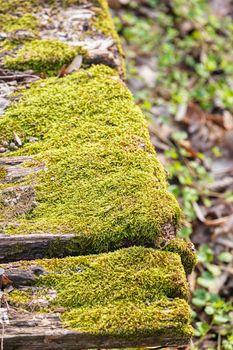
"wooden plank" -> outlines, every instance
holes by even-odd
[[[14,325],[10,328],[6,328],[7,336],[6,334],[3,341],[4,349],[11,350],[39,350],[43,349],[48,350],[63,350],[100,349],[149,347],[155,347],[164,348],[172,346],[176,346],[176,347],[189,345],[190,340],[178,335],[176,337],[168,332],[164,335],[142,339],[127,339],[118,337],[102,336],[97,336],[90,334],[81,334],[77,332],[65,330],[61,328],[59,318],[57,314],[51,314],[43,319],[33,316],[33,321],[22,317],[17,319],[16,315],[12,313],[12,315],[15,319]],[[43,325],[47,323],[46,327]],[[32,327],[34,323],[36,326]]]
[[[189,323],[190,313],[186,301],[188,289],[185,276],[178,256],[173,253],[156,251],[148,248],[134,247],[111,253],[94,256],[59,259],[39,260],[28,262],[24,261],[1,265],[9,282],[4,285],[8,307],[3,299],[0,312],[5,312],[10,321],[5,323],[4,349],[11,350],[38,350],[42,348],[47,350],[58,349],[66,350],[96,348],[118,348],[133,347],[186,345],[190,342],[191,330]],[[76,323],[77,330],[73,328],[64,322],[64,314],[73,310],[85,314]],[[87,329],[85,323],[87,319],[92,319],[92,311],[99,310],[94,326],[96,330],[91,331]],[[63,275],[66,281],[67,288],[65,299],[61,298],[65,286],[58,286]],[[104,331],[102,327],[107,318],[111,321]],[[137,318],[141,317],[147,325],[144,329]],[[117,309],[117,317],[114,309],[120,301],[123,305]],[[113,325],[119,317],[119,326],[116,330]],[[161,303],[158,299],[157,293],[161,294]],[[165,282],[168,287],[160,288]],[[72,289],[67,287],[71,282]],[[128,289],[128,295],[123,291]],[[131,325],[128,329],[127,322]],[[117,280],[122,290],[118,286]],[[135,316],[130,315],[135,312]],[[72,298],[69,293],[73,294]]]
[[[73,241],[76,235],[72,234],[64,234],[60,235],[48,234],[42,234],[20,235],[10,235],[0,234],[0,263],[4,263],[14,261],[23,260],[21,259],[28,260],[37,259],[47,257],[62,257],[73,254],[75,250]],[[73,252],[71,249],[71,244],[73,247]]]

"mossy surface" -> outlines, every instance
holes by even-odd
[[[63,65],[71,62],[77,54],[81,54],[85,55],[87,54],[85,50],[79,47],[72,47],[60,41],[54,40],[34,40],[25,43],[23,47],[17,51],[17,52],[13,57],[7,56],[4,58],[3,62],[6,67],[10,69],[17,70],[27,70],[32,69],[34,72],[39,73],[45,72],[51,76],[56,74]]]
[[[149,336],[167,336],[172,335],[174,339],[179,336],[187,339],[188,344],[192,335],[192,327],[188,325],[190,314],[189,306],[186,301],[178,299],[170,300],[162,300],[157,302],[153,302],[149,305],[145,305],[145,303],[119,302],[98,307],[74,309],[63,314],[62,318],[64,325],[73,328],[78,331],[93,334],[108,335],[126,337],[129,341],[132,336],[132,340],[136,338],[145,338]]]
[[[189,325],[190,319],[190,311],[186,300],[188,296],[188,287],[184,271],[178,254],[141,247],[133,247],[106,254],[58,259],[51,259],[37,260],[33,262],[22,262],[22,266],[26,268],[33,265],[42,267],[45,273],[38,278],[37,286],[42,287],[45,293],[49,290],[55,291],[56,297],[50,304],[48,311],[52,311],[58,307],[63,307],[62,321],[65,326],[79,331],[93,334],[125,336],[137,336],[142,337],[160,335],[169,332],[173,333],[175,338],[177,334],[190,337],[192,329]],[[25,303],[26,309],[29,295],[23,293],[21,304]],[[17,292],[12,301],[19,303]]]
[[[24,45],[22,47],[14,48],[14,50],[6,53],[2,63],[8,68],[21,71],[31,69],[38,73],[46,73],[51,76],[57,74],[59,69],[65,64],[70,63],[77,53],[87,56],[87,52],[79,47],[74,47],[60,41],[54,40],[34,40],[28,43],[28,38],[18,40]],[[38,19],[34,15],[40,13],[41,6],[47,4],[54,8],[74,6],[85,4],[85,1],[71,0],[62,1],[24,0],[17,1],[11,0],[6,3],[0,0],[0,29],[7,33],[13,33],[19,30],[24,30],[32,36],[40,37],[40,24]],[[95,14],[92,21],[91,32],[94,36],[96,31],[101,35],[108,36],[113,38],[117,46],[121,63],[120,72],[124,76],[124,68],[123,53],[119,38],[114,28],[114,25],[109,12],[106,0],[96,0],[91,2],[94,6]],[[12,37],[11,39],[13,42],[17,39]]]
[[[96,29],[100,31],[102,33],[113,38],[117,45],[118,50],[121,63],[122,73],[121,71],[123,78],[125,75],[125,70],[124,53],[121,45],[120,38],[116,32],[112,18],[109,12],[109,9],[107,0],[96,0],[97,4],[99,5],[101,10],[99,11],[98,15],[94,17],[93,23]]]
[[[6,169],[4,167],[0,166],[0,180],[6,177],[7,173]]]
[[[20,17],[17,17],[9,15],[0,15],[0,30],[4,32],[9,33],[15,32],[19,30],[29,30],[33,33],[35,33],[38,28],[38,19],[34,16],[30,14],[26,14]]]
[[[12,305],[23,308],[25,308],[25,306],[29,304],[32,298],[32,292],[25,291],[14,289],[10,294],[9,292],[8,298],[8,302]]]
[[[88,70],[73,74],[62,79],[50,78],[32,85],[30,89],[23,92],[20,101],[12,105],[0,121],[1,139],[11,141],[14,130],[24,143],[24,147],[14,154],[29,155],[35,154],[35,160],[46,163],[46,170],[39,173],[36,180],[36,194],[38,205],[26,218],[17,219],[17,229],[11,228],[12,233],[52,232],[57,233],[74,232],[78,234],[77,239],[84,244],[89,244],[94,252],[104,251],[134,244],[154,244],[162,235],[162,225],[170,221],[176,226],[179,224],[180,210],[175,198],[168,192],[165,172],[158,160],[150,141],[147,126],[141,111],[135,105],[131,94],[117,77],[115,71],[105,66],[95,66]],[[33,144],[28,142],[30,136],[36,137],[40,140]]]
[[[35,6],[37,2],[37,0],[0,0],[0,14],[12,14],[16,12],[17,11],[21,12],[26,12],[31,10],[33,6]]]
[[[195,251],[194,245],[190,242],[187,242],[182,239],[177,237],[177,238],[172,239],[166,246],[164,250],[176,253],[180,255],[182,263],[184,267],[187,274],[190,274],[192,271],[197,262],[197,257]]]
[[[6,0],[0,0],[0,14],[6,14],[23,13],[33,11],[37,11],[41,6],[45,5],[66,7],[72,5],[80,5],[85,3],[85,0]]]

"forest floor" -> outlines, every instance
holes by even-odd
[[[189,280],[192,294],[191,301],[193,312],[193,324],[195,332],[192,349],[225,350],[233,350],[233,306],[232,302],[233,290],[233,133],[233,66],[232,62],[233,42],[233,6],[230,0],[194,0],[187,2],[183,0],[164,1],[156,0],[133,1],[123,0],[111,0],[110,4],[115,16],[115,23],[122,40],[126,55],[128,84],[138,103],[144,111],[149,121],[151,137],[159,158],[168,171],[170,190],[176,195],[185,214],[184,225],[178,234],[187,240],[191,239],[195,245],[198,253],[199,261]]]

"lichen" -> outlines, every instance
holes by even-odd
[[[11,106],[0,121],[1,137],[10,142],[15,131],[25,145],[16,154],[28,155],[36,154],[35,160],[46,163],[46,169],[38,174],[36,181],[36,195],[38,206],[18,223],[14,233],[48,232],[59,233],[77,232],[77,240],[88,249],[88,244],[94,252],[104,251],[134,244],[155,244],[156,240],[162,236],[162,225],[169,221],[178,226],[180,210],[174,197],[168,193],[165,172],[156,157],[154,149],[150,142],[147,125],[141,112],[134,102],[131,94],[116,75],[115,71],[105,66],[94,66],[89,69],[60,79],[52,78],[32,84],[31,88],[22,92],[21,100]],[[27,142],[31,136],[38,137],[38,142],[33,143]]]
[[[197,262],[197,257],[195,251],[194,245],[190,242],[187,242],[182,239],[177,237],[177,238],[172,239],[166,246],[164,250],[176,253],[180,255],[182,263],[184,267],[187,274],[190,274],[192,271]]]
[[[87,332],[92,334],[124,336],[137,336],[141,337],[161,335],[169,333],[175,337],[179,334],[189,339],[193,329],[189,326],[190,318],[190,311],[186,300],[188,296],[188,286],[180,258],[178,254],[141,247],[133,247],[106,254],[58,259],[46,259],[22,263],[24,268],[35,266],[41,266],[45,273],[39,277],[34,287],[44,287],[40,290],[46,291],[42,297],[46,297],[46,293],[49,289],[55,291],[56,298],[51,301],[47,312],[52,312],[59,307],[63,307],[62,321],[64,326],[82,332]]]
[[[81,54],[86,55],[87,53],[83,48],[79,47],[72,47],[67,44],[57,40],[35,40],[24,43],[23,47],[16,52],[13,56],[7,55],[3,60],[4,65],[9,69],[18,70],[29,70],[31,69],[35,72],[39,73],[46,72],[50,76],[57,74],[60,68],[65,64],[71,63],[73,59],[77,54]]]

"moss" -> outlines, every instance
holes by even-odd
[[[13,290],[12,292],[8,294],[8,298],[7,299],[10,304],[15,306],[25,308],[27,304],[31,301],[32,297],[32,293],[27,291],[17,290]]]
[[[31,69],[35,72],[46,72],[49,76],[56,74],[63,65],[70,63],[77,54],[87,54],[85,50],[79,47],[72,47],[62,42],[55,40],[33,40],[25,43],[23,47],[17,51],[15,55],[11,58],[9,55],[4,58],[3,62],[6,67],[10,69],[21,70],[27,70]]]
[[[121,67],[122,71],[121,74],[124,79],[126,72],[126,71],[124,59],[124,53],[122,48],[120,39],[115,29],[113,21],[111,16],[109,10],[108,4],[106,0],[96,0],[97,3],[100,8],[99,12],[97,12],[97,14],[93,19],[93,23],[96,29],[102,33],[113,38],[117,45],[118,50],[120,59],[121,61]]]
[[[197,262],[197,258],[193,244],[191,242],[187,242],[180,238],[175,238],[169,242],[165,248],[166,251],[174,252],[179,254],[181,258],[184,267],[187,274],[190,274],[192,271]]]
[[[154,149],[150,142],[147,126],[141,111],[135,105],[131,94],[117,77],[115,71],[105,66],[94,66],[86,71],[73,74],[62,79],[52,78],[32,84],[31,88],[23,92],[20,101],[11,106],[0,121],[1,135],[4,140],[11,140],[14,130],[25,144],[17,154],[27,155],[36,154],[35,160],[45,162],[47,170],[39,172],[36,182],[36,194],[38,205],[26,218],[22,218],[15,233],[47,232],[60,233],[76,232],[80,244],[90,245],[94,252],[104,251],[134,244],[155,244],[157,239],[161,239],[161,226],[169,220],[177,226],[180,215],[180,209],[174,197],[168,193],[165,172],[156,157]],[[28,138],[32,136],[39,138],[37,143],[29,143]]]
[[[32,34],[35,33],[39,26],[38,19],[34,16],[30,14],[26,14],[20,17],[16,17],[11,15],[0,15],[0,30],[7,33],[11,33],[15,32],[19,30],[26,30],[31,32]]]
[[[49,40],[34,40],[33,42],[29,42],[17,51],[13,51],[9,53],[4,57],[3,62],[8,68],[12,69],[23,70],[32,69],[36,72],[47,72],[50,76],[56,74],[58,70],[64,64],[69,63],[76,54],[79,53],[85,56],[88,53],[79,47],[74,48],[62,42]],[[37,18],[32,14],[26,13],[39,13],[41,4],[47,3],[51,6],[59,6],[66,7],[74,5],[81,5],[84,1],[70,0],[52,1],[25,0],[17,1],[11,0],[5,4],[1,3],[5,1],[0,0],[0,27],[4,31],[13,33],[20,29],[23,29],[31,32],[32,36],[39,34],[39,24]],[[103,35],[111,36],[117,44],[121,65],[119,68],[121,76],[124,76],[125,70],[123,57],[123,53],[119,37],[115,31],[113,22],[109,13],[107,2],[104,0],[95,0],[92,5],[96,5],[95,10],[95,15],[93,19],[92,35],[94,29]],[[20,41],[26,41],[21,39]]]
[[[154,302],[149,305],[137,303],[137,304],[126,302],[123,304],[119,302],[98,307],[94,307],[90,308],[84,307],[77,310],[74,309],[63,314],[62,319],[65,325],[80,332],[86,332],[92,334],[108,335],[126,337],[128,340],[138,338],[153,336],[172,336],[174,340],[178,336],[186,338],[188,343],[192,335],[192,327],[187,325],[189,317],[189,308],[187,303],[183,300],[176,299],[172,301],[166,300],[162,300],[158,302]]]
[[[19,13],[20,11],[25,12],[31,10],[32,6],[36,4],[38,0],[0,0],[0,14],[9,14],[13,12],[14,14],[16,11],[16,9]]]
[[[62,319],[64,325],[77,331],[95,334],[126,336],[137,336],[144,337],[152,335],[171,334],[175,337],[180,334],[189,338],[191,334],[190,319],[190,310],[185,300],[188,296],[188,287],[184,271],[178,254],[141,247],[133,247],[106,254],[94,256],[70,257],[62,259],[46,259],[20,263],[25,267],[34,265],[43,267],[44,275],[39,277],[36,285],[46,290],[53,289],[56,293],[56,297],[50,304],[48,312],[60,307],[64,308]]]
[[[11,41],[7,39],[6,40],[0,41],[0,52],[3,56],[3,54],[7,54],[8,52],[8,51],[12,50],[17,47],[17,44],[16,43]]]
[[[85,0],[6,0],[0,0],[0,14],[11,14],[16,12],[20,13],[24,13],[36,10],[41,6],[45,4],[52,6],[59,6],[66,7],[68,6],[77,4],[77,5],[86,3],[85,2]]]
[[[6,169],[4,167],[0,166],[0,180],[6,177],[7,173]]]
[[[45,274],[40,282],[43,286],[55,288],[57,292],[57,297],[56,304],[69,308],[74,307],[89,306],[94,304],[99,305],[103,305],[125,299],[129,301],[151,302],[158,301],[162,298],[188,298],[188,288],[184,271],[178,254],[141,247],[131,247],[122,249],[114,252],[97,255],[75,257],[71,257],[60,259],[49,259],[37,260],[35,263],[40,266],[44,267],[49,274]]]

